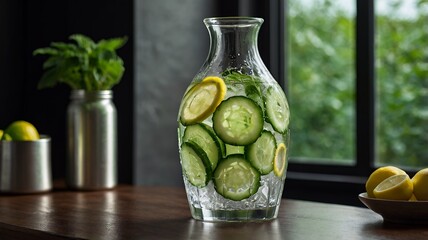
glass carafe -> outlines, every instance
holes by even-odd
[[[260,57],[257,45],[258,32],[263,22],[262,18],[242,17],[204,18],[210,37],[210,49],[207,59],[188,87],[181,102],[178,119],[178,142],[184,182],[192,215],[195,219],[209,221],[237,221],[268,220],[276,218],[278,211],[286,175],[289,140],[289,105],[282,89],[269,72]]]

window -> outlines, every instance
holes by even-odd
[[[396,1],[378,0],[375,3],[376,22],[375,47],[377,109],[376,128],[376,164],[389,164],[420,168],[428,166],[428,153],[427,149],[428,143],[428,50],[427,46],[428,32],[426,25],[428,18],[428,3],[416,0]]]
[[[333,2],[321,0],[288,0],[289,8],[287,19],[288,31],[288,58],[289,100],[292,107],[292,156],[295,161],[304,162],[320,162],[340,164],[347,163],[355,163],[354,149],[355,145],[355,64],[355,6],[349,5],[347,0]]]
[[[291,155],[284,195],[293,198],[361,205],[356,196],[363,191],[367,176],[378,166],[388,164],[405,166],[411,176],[413,172],[411,167],[426,167],[428,163],[428,153],[425,149],[428,144],[428,62],[427,34],[428,0],[293,0],[245,1],[237,2],[238,14],[259,16],[266,19],[259,38],[261,55],[273,75],[284,85],[291,106]],[[222,0],[222,5],[229,6],[229,2]]]
[[[426,23],[428,16],[427,1],[413,0],[400,1],[378,0],[374,3],[370,1],[355,1],[351,5],[349,0],[336,1],[326,0],[287,0],[287,6],[288,66],[289,99],[292,110],[292,162],[321,163],[334,165],[343,164],[353,165],[358,173],[358,167],[367,169],[381,165],[389,164],[410,168],[428,166],[428,133],[428,51],[426,41],[428,34]]]

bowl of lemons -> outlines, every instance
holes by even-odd
[[[52,186],[51,171],[51,140],[49,136],[45,135],[40,135],[35,126],[29,122],[20,120],[13,122],[0,132],[0,193],[6,193],[19,194],[45,192],[51,190]]]
[[[358,195],[360,201],[370,209],[382,216],[385,222],[403,223],[412,224],[428,224],[428,168],[420,169],[412,178],[403,170],[394,166],[385,166],[377,169],[370,175],[366,182],[366,192]]]

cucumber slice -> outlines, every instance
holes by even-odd
[[[271,86],[267,90],[265,97],[265,105],[266,109],[267,119],[272,125],[275,130],[281,133],[285,133],[288,127],[289,123],[289,106],[284,93],[279,87],[275,87]]]
[[[261,107],[262,111],[263,114],[265,109],[262,95],[259,84],[253,83],[253,84],[249,84],[245,86],[245,92],[246,96],[254,101]]]
[[[271,132],[267,131],[263,131],[261,135],[257,140],[257,141],[252,144],[245,147],[245,153],[246,157],[254,168],[255,168],[263,175],[270,173],[273,169],[273,162],[275,155],[276,146],[276,142],[275,138]]]
[[[237,201],[248,198],[257,192],[259,188],[260,184],[260,173],[255,169],[251,165],[245,158],[244,155],[231,155],[221,161],[215,171],[213,180],[216,191],[225,198]]]
[[[225,147],[226,145],[226,156],[232,155],[235,154],[244,154],[245,152],[244,146],[238,146],[226,144]]]
[[[247,145],[255,142],[260,135],[263,128],[264,120],[261,108],[251,99],[241,96],[234,96],[222,102],[217,108],[213,115],[213,127],[215,132],[225,143],[233,145]]]
[[[197,187],[203,187],[207,185],[211,178],[212,174],[211,165],[204,151],[196,144],[192,142],[184,142],[181,147],[180,154],[181,162],[184,174],[189,182],[193,185]]]
[[[219,138],[211,127],[205,124],[202,124],[206,131],[207,130],[210,134],[213,137],[217,143],[219,148],[220,148],[220,154],[219,161],[221,158],[226,156],[226,148],[224,142]]]
[[[217,165],[219,160],[222,158],[223,154],[221,149],[224,148],[224,143],[219,140],[218,139],[211,127],[205,124],[197,124],[193,125],[187,126],[184,132],[183,138],[183,142],[191,141],[200,147],[206,154],[211,164],[211,169],[215,169]]]

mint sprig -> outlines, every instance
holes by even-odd
[[[89,91],[105,90],[109,90],[115,85],[119,83],[125,70],[123,60],[116,54],[116,50],[122,47],[127,41],[127,37],[119,38],[114,38],[100,41],[96,43],[90,38],[81,34],[75,34],[68,37],[75,43],[52,42],[49,47],[36,49],[33,53],[35,55],[47,55],[50,57],[42,64],[45,71],[38,84],[38,89],[52,87],[59,83],[64,83],[68,85],[73,89],[81,89]]]

